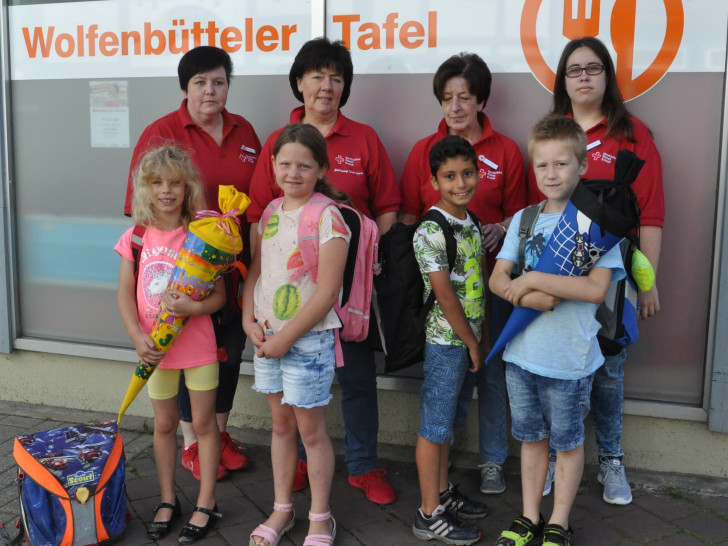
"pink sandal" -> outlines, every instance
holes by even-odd
[[[332,530],[330,535],[318,534],[311,534],[306,536],[303,546],[331,546],[333,545],[336,532],[336,521],[328,510],[326,513],[316,514],[309,511],[309,521],[325,521],[330,519],[333,524]]]
[[[292,513],[292,519],[278,532],[271,528],[263,524],[260,525],[254,529],[250,536],[249,546],[258,546],[253,537],[256,536],[268,541],[269,546],[277,546],[282,536],[293,528],[295,524],[295,513],[292,503],[283,504],[275,503],[274,501],[274,511],[286,513]]]

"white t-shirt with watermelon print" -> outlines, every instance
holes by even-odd
[[[262,223],[258,225],[258,232],[262,233],[261,254],[261,273],[256,284],[254,293],[255,309],[255,317],[264,330],[280,331],[310,299],[316,290],[316,285],[307,273],[295,280],[291,278],[291,273],[303,264],[298,242],[298,221],[303,207],[290,211],[285,211],[279,206],[271,216],[263,232]],[[319,227],[319,245],[323,245],[335,237],[340,237],[349,242],[352,234],[336,206],[329,206],[323,212]],[[333,307],[320,322],[313,327],[312,332],[341,327],[341,323]]]

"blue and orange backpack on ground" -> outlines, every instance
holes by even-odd
[[[27,541],[33,546],[79,546],[109,542],[121,537],[126,525],[125,461],[122,440],[115,422],[59,428],[15,437],[13,455],[19,467],[18,476],[21,517]]]
[[[298,241],[303,263],[291,272],[291,277],[295,280],[307,272],[313,281],[317,281],[319,244],[318,233],[320,220],[325,209],[332,205],[338,208],[351,233],[344,275],[341,302],[334,305],[334,309],[342,323],[340,331],[336,329],[337,343],[337,366],[344,365],[339,340],[358,342],[366,339],[369,331],[370,313],[373,285],[373,278],[378,266],[377,260],[379,236],[378,228],[375,222],[352,207],[335,201],[317,192],[310,199],[304,206],[299,218],[298,231]],[[283,201],[282,197],[271,201],[262,214],[260,221],[263,232],[274,212]]]

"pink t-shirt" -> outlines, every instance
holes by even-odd
[[[272,329],[277,332],[284,328],[311,298],[316,290],[317,286],[307,273],[295,280],[291,278],[292,271],[303,265],[300,249],[298,243],[298,219],[304,207],[285,212],[280,205],[271,216],[263,232],[261,223],[258,227],[259,233],[263,234],[261,245],[261,272],[255,287],[254,295],[255,307],[254,313],[259,324],[265,329]],[[336,237],[344,238],[348,243],[351,237],[350,231],[339,210],[334,206],[328,206],[322,214],[319,226],[319,246]],[[332,307],[321,321],[310,330],[317,331],[341,327],[341,322]]]
[[[182,227],[170,232],[160,230],[154,227],[147,227],[143,240],[143,245],[140,255],[137,285],[137,304],[139,323],[143,332],[151,332],[160,304],[173,271],[176,259],[186,237],[186,230]],[[212,322],[209,315],[190,317],[158,367],[164,369],[183,369],[217,362],[216,344]],[[121,237],[114,249],[123,259],[134,261],[131,243],[133,228],[129,228]]]

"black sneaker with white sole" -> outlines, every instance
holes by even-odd
[[[458,486],[450,484],[448,489],[440,494],[439,502],[446,510],[454,514],[457,518],[470,520],[479,519],[486,516],[488,511],[487,506],[484,504],[470,499],[458,490]]]
[[[413,534],[420,539],[425,540],[435,539],[446,544],[457,545],[469,545],[478,541],[481,537],[481,533],[477,527],[460,522],[452,513],[448,511],[440,504],[433,512],[433,514],[428,518],[422,513],[421,509],[417,510],[415,522],[412,527]]]

